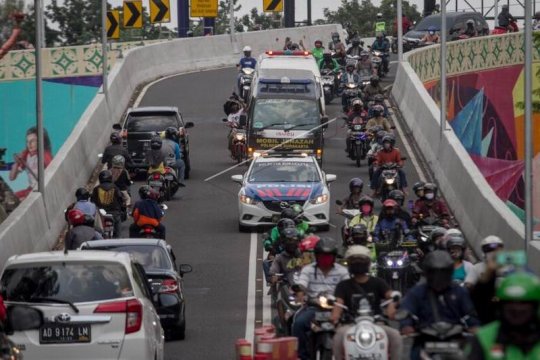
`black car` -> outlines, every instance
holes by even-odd
[[[185,173],[185,179],[189,178],[190,168],[189,137],[186,129],[194,127],[193,122],[184,122],[178,108],[174,107],[153,106],[147,107],[129,108],[126,112],[124,119],[120,124],[116,124],[114,128],[122,132],[124,139],[124,143],[133,161],[134,167],[133,171],[146,171],[148,167],[146,160],[146,153],[150,148],[150,139],[157,133],[163,132],[169,127],[179,128],[181,145],[186,166]]]
[[[150,288],[155,299],[155,306],[161,321],[161,325],[167,332],[168,337],[175,339],[184,339],[186,323],[185,318],[185,301],[183,291],[183,275],[192,271],[192,267],[187,264],[176,265],[176,259],[171,247],[164,240],[154,239],[122,239],[114,240],[109,239],[86,242],[81,245],[81,250],[103,250],[129,253],[144,268]]]
[[[479,36],[489,35],[489,27],[486,21],[480,13],[474,12],[446,12],[447,39],[450,41],[457,40],[461,32],[465,30],[467,26],[466,24],[468,20],[473,20]],[[404,42],[417,43],[427,34],[429,28],[432,27],[436,28],[438,32],[440,32],[441,26],[441,14],[433,14],[422,19],[419,23],[415,25],[413,29],[404,34]]]

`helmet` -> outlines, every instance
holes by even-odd
[[[347,62],[346,67],[346,69],[350,69],[350,68],[354,69],[355,68],[355,64],[352,62]]]
[[[540,10],[538,13],[537,11],[534,15],[534,19],[535,19],[539,20],[540,18]]]
[[[373,207],[374,206],[374,202],[372,198],[368,196],[363,196],[359,201],[359,206],[361,206],[365,204],[369,204]]]
[[[393,208],[398,206],[398,204],[395,200],[391,199],[386,199],[383,203],[383,207],[386,208]]]
[[[352,44],[353,46],[357,46],[360,45],[360,39],[356,37],[352,39]]]
[[[80,225],[85,223],[85,215],[81,210],[77,209],[72,209],[67,213],[68,221],[72,226],[75,226]]]
[[[112,162],[112,167],[123,168],[124,168],[125,164],[125,160],[124,156],[120,155],[115,155],[112,159],[111,164]]]
[[[151,149],[156,150],[157,150],[161,149],[162,145],[162,140],[160,136],[155,136],[153,137],[152,138],[150,144],[151,145]]]
[[[99,173],[99,182],[102,183],[112,182],[113,179],[112,172],[108,170],[104,170]]]
[[[376,15],[378,19],[382,18],[383,17],[382,13],[377,13]]]
[[[350,180],[349,185],[349,189],[351,193],[353,190],[353,188],[358,187],[359,187],[361,191],[363,188],[364,183],[363,183],[362,179],[358,178],[354,178]]]
[[[424,191],[427,192],[433,192],[436,197],[438,190],[438,189],[437,185],[433,183],[426,183],[424,186]]]
[[[332,59],[332,54],[330,52],[326,52],[324,53],[323,54],[323,58],[327,60]]]
[[[303,215],[304,211],[302,207],[298,204],[295,204],[290,208],[294,211],[295,215],[294,220],[297,225],[301,224],[303,221],[304,220]]]
[[[120,144],[122,140],[120,133],[115,131],[116,132],[112,132],[110,136],[110,140],[112,144]]]
[[[335,39],[339,40],[340,37],[339,34],[340,33],[334,32],[331,34],[331,38],[334,40]]]
[[[427,254],[422,264],[423,269],[426,276],[426,280],[429,287],[436,291],[443,291],[451,285],[454,268],[454,262],[447,251],[436,250]]]
[[[287,218],[288,219],[294,219],[297,215],[295,211],[291,208],[286,208],[282,210],[281,215],[280,214],[281,219]]]
[[[378,76],[376,75],[374,75],[370,78],[370,82],[379,82],[380,80]]]
[[[277,224],[277,228],[280,234],[281,234],[284,229],[291,228],[295,228],[296,226],[294,220],[287,218],[283,218],[279,220]]]
[[[338,248],[335,240],[329,237],[322,237],[317,243],[314,250],[316,254],[331,254],[336,255],[338,250]]]
[[[436,239],[440,237],[444,237],[444,236],[446,233],[447,229],[442,227],[435,227],[431,232],[429,236],[429,241],[431,242],[435,242]]]
[[[94,227],[95,223],[95,219],[94,216],[88,214],[84,214],[84,220],[83,224],[88,225],[86,226]]]
[[[373,99],[375,102],[376,103],[384,103],[384,96],[380,94],[376,94],[373,98]]]
[[[501,301],[532,302],[540,302],[540,281],[536,275],[523,272],[517,272],[507,276],[507,277],[503,279],[497,288],[496,293],[497,298]]]
[[[469,25],[474,25],[474,20],[470,19],[466,21],[466,24]]]
[[[85,187],[81,187],[77,189],[75,194],[77,201],[86,200],[88,200],[90,197],[90,193]]]
[[[178,135],[178,131],[176,128],[172,127],[168,127],[165,131],[165,137],[168,139],[175,140],[176,136]]]
[[[501,8],[504,10],[505,9],[509,9],[509,8],[508,4],[503,4]]]
[[[446,249],[449,250],[453,247],[459,247],[463,250],[465,250],[466,246],[465,239],[461,236],[460,236],[455,235],[447,239],[446,244]]]
[[[322,47],[322,41],[320,40],[316,40],[314,43],[315,45],[320,44]]]
[[[376,105],[372,107],[372,112],[375,117],[378,117],[383,115],[384,111],[384,107],[383,107],[380,105]]]
[[[394,141],[394,139],[390,136],[387,134],[383,137],[382,141],[383,143],[388,142],[393,145]]]
[[[320,239],[321,238],[316,235],[312,235],[308,236],[302,240],[299,246],[299,248],[301,252],[314,251],[315,248]]]
[[[351,235],[355,244],[359,243],[354,239],[358,239],[365,243],[368,239],[368,230],[365,224],[357,224],[352,227],[351,231]]]
[[[299,242],[301,237],[300,236],[297,229],[293,227],[286,227],[281,233],[281,237],[283,238],[283,242],[287,242],[294,241],[298,243]]]
[[[389,192],[388,197],[389,199],[393,199],[394,200],[401,206],[403,206],[405,198],[405,197],[404,193],[400,190],[396,189]]]
[[[299,49],[299,45],[296,43],[292,43],[290,47],[290,50],[297,50]]]
[[[383,38],[383,33],[381,32],[377,32],[376,34],[376,38],[379,38],[377,39],[382,38]]]
[[[504,247],[504,243],[503,243],[502,239],[497,236],[493,235],[489,235],[481,241],[481,248],[484,253],[487,253],[495,250]]]
[[[352,105],[355,106],[355,105],[362,106],[363,106],[363,103],[361,99],[356,99],[352,101]]]
[[[140,187],[138,192],[141,199],[147,199],[149,196],[151,189],[151,187],[147,185],[144,185]]]
[[[420,191],[424,191],[425,185],[426,183],[422,181],[419,181],[414,184],[412,189],[415,194]]]
[[[250,46],[246,46],[243,48],[243,52],[251,52],[252,50]]]
[[[371,254],[370,250],[367,247],[359,245],[351,245],[347,250],[344,257],[349,260],[351,257],[355,257],[364,256],[370,258]]]

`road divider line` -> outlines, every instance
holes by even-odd
[[[269,291],[270,287],[266,284],[266,279],[263,279],[263,283],[262,304],[262,324],[264,325],[271,324],[271,296],[269,295]],[[263,251],[263,262],[268,256],[268,252],[264,250]]]
[[[321,124],[311,129],[305,133],[299,135],[291,138],[267,150],[261,150],[261,153],[265,154],[293,141],[303,137],[308,134],[326,125],[328,125],[336,121],[338,117],[336,117],[326,122],[328,123]],[[245,160],[228,168],[213,175],[205,179],[204,181],[207,182],[215,178],[232,170],[233,169],[250,161],[254,158],[252,157]]]
[[[257,233],[251,233],[250,240],[249,263],[248,281],[247,302],[246,320],[245,333],[245,339],[252,342],[254,338],[255,317],[256,311],[255,307],[256,301],[256,283],[257,261],[257,243],[258,238]]]

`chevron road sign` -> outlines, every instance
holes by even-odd
[[[263,0],[263,8],[264,12],[283,12],[283,4],[284,0]]]
[[[132,0],[130,1],[124,1],[123,6],[123,24],[124,28],[135,28],[139,29],[142,28],[143,21],[142,20],[142,0]]]
[[[150,17],[151,23],[166,23],[170,22],[170,0],[150,0]]]

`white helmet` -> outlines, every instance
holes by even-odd
[[[243,48],[243,52],[251,52],[252,50],[250,46],[246,46]]]
[[[365,256],[369,258],[371,257],[371,252],[367,247],[359,245],[353,245],[348,248],[345,254],[345,258],[348,259],[351,257],[356,256]]]
[[[490,252],[499,248],[500,248],[504,247],[504,243],[502,239],[497,236],[493,235],[489,235],[481,241],[481,247],[483,252],[486,253]]]
[[[383,17],[382,13],[377,13],[376,17],[377,15],[377,18],[382,18]]]

